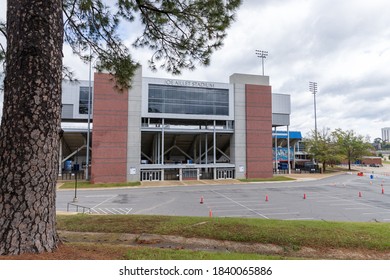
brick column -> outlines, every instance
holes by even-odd
[[[91,182],[96,183],[119,182],[126,182],[127,160],[128,112],[128,95],[127,91],[119,92],[115,87],[112,75],[101,73],[95,73],[94,78],[93,120],[92,149]]]
[[[272,97],[271,86],[246,84],[245,87],[246,125],[246,154],[247,178],[269,178],[273,176],[272,163]]]

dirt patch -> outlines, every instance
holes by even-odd
[[[62,231],[58,233],[62,239],[62,243],[56,251],[52,253],[34,254],[26,254],[18,256],[0,256],[0,259],[27,260],[115,260],[122,259],[131,248],[140,247],[149,247],[165,249],[182,249],[198,251],[221,252],[233,252],[252,253],[266,255],[272,255],[295,258],[312,259],[332,259],[337,260],[341,259],[352,260],[390,260],[390,251],[384,252],[379,252],[372,250],[351,249],[315,248],[303,247],[295,248],[279,246],[271,244],[249,243],[193,238],[186,238],[179,236],[174,236],[147,234],[127,234],[83,233]]]
[[[122,246],[102,245],[96,246],[96,244],[63,243],[59,245],[58,249],[51,253],[31,254],[25,254],[13,256],[0,256],[0,260],[118,260],[123,258],[123,257],[130,248]]]

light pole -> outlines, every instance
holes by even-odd
[[[86,163],[85,178],[88,182],[89,180],[89,175],[90,177],[89,170],[90,150],[90,138],[91,114],[91,101],[92,87],[91,83],[92,61],[92,49],[90,46],[90,50],[89,69],[89,81],[88,100],[88,119],[87,138],[86,157]]]
[[[268,55],[268,51],[258,50],[255,51],[257,56],[258,57],[262,59],[262,74],[264,77],[264,60]]]
[[[73,202],[78,202],[77,193],[77,178],[79,167],[78,165],[75,165],[78,164],[78,150],[76,150],[76,154],[75,159],[76,157],[76,164],[75,164],[73,165],[73,169],[75,177],[75,190],[74,195]]]
[[[314,98],[314,111],[315,127],[315,137],[317,140],[317,123],[316,106],[316,96],[318,89],[317,83],[315,82],[309,82],[309,89],[312,94],[313,94]]]

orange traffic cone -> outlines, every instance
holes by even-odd
[[[266,197],[265,201],[268,202],[269,200],[268,195],[266,195]]]
[[[307,198],[306,193],[304,193],[303,198],[304,199],[306,199]]]

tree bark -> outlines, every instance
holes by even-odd
[[[63,34],[62,1],[58,0],[39,1],[35,0],[7,0],[7,43],[6,70],[4,84],[4,105],[2,121],[0,131],[0,255],[6,255],[28,253],[50,252],[57,248],[59,241],[55,226],[56,220],[55,191],[58,169],[58,155],[61,125],[61,78]]]

